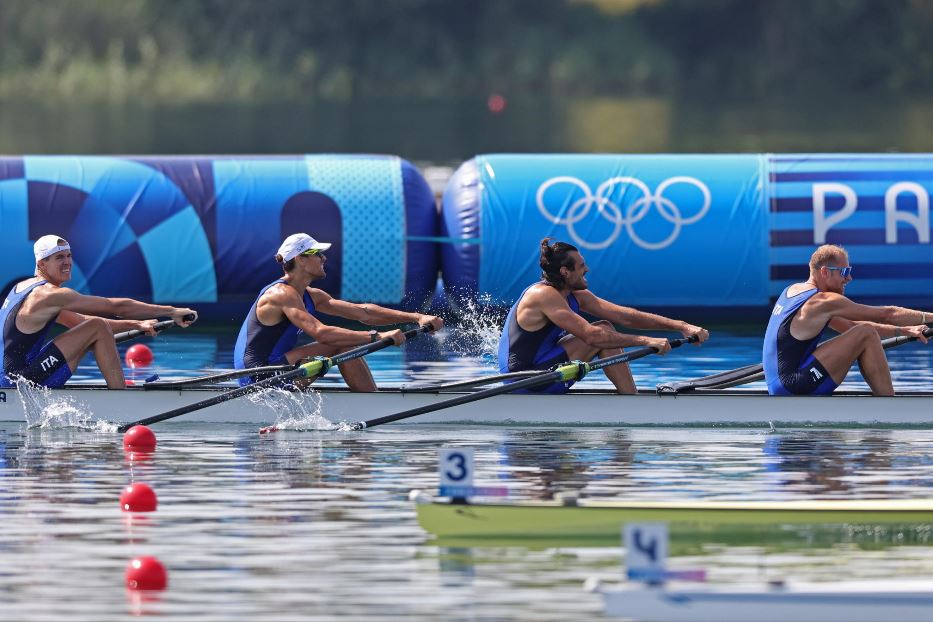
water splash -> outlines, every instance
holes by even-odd
[[[458,307],[457,330],[445,332],[444,346],[450,351],[466,357],[481,357],[483,362],[491,366],[496,366],[499,338],[504,319],[501,310],[492,305],[491,297],[487,293],[474,300],[466,297]]]
[[[274,424],[270,427],[276,430],[333,430],[338,427],[322,415],[322,396],[314,390],[303,392],[290,391],[280,388],[270,388],[263,391],[247,395],[250,402],[274,413],[276,418]]]
[[[39,385],[23,378],[18,378],[16,382],[18,395],[23,405],[27,428],[45,430],[52,429],[75,428],[100,433],[113,433],[118,428],[116,424],[94,418],[88,406],[70,395],[57,395],[50,389]]]

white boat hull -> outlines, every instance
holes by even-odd
[[[927,393],[878,398],[858,393],[839,394],[829,397],[770,397],[758,391],[742,390],[691,393],[673,397],[647,392],[625,397],[607,391],[581,390],[565,395],[501,395],[403,420],[412,424],[467,423],[480,425],[593,426],[699,426],[776,427],[825,426],[847,427],[898,426],[928,427],[933,425],[933,394]],[[270,392],[239,398],[186,414],[171,421],[251,423],[267,425],[284,418],[310,420],[316,412],[333,423],[367,420],[457,397],[463,393],[407,393],[391,389],[370,393],[352,393],[341,387],[324,387],[309,393]],[[230,388],[219,388],[151,391],[137,387],[118,392],[88,385],[65,389],[31,391],[20,395],[17,389],[0,389],[0,420],[35,423],[69,403],[72,411],[117,423],[131,422],[217,396]]]
[[[881,580],[821,583],[802,583],[772,586],[759,584],[711,587],[678,588],[639,586],[612,590],[596,588],[602,594],[606,616],[653,622],[728,622],[732,621],[779,622],[817,620],[821,622],[877,622],[881,620],[895,620],[899,622],[929,621],[933,612],[933,580],[911,580],[903,581]]]

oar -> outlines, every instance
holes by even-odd
[[[114,339],[116,343],[120,343],[146,335],[146,331],[135,329],[114,334]],[[158,322],[154,326],[154,328],[157,333],[176,324],[175,320],[167,320]],[[183,317],[183,321],[193,321],[196,316],[190,314]]]
[[[758,375],[763,373],[763,365],[759,363],[745,366],[734,370],[726,371],[692,380],[658,384],[656,389],[659,394],[674,394],[699,389],[720,388],[724,385],[733,386],[751,381]]]
[[[760,380],[764,378],[763,364],[754,364],[733,370],[719,373],[693,380],[677,382],[658,384],[656,389],[659,395],[676,394],[701,389],[723,389]],[[906,336],[900,336],[882,340],[881,344],[885,350],[897,347],[916,340],[916,337]],[[933,328],[929,328],[924,331],[924,336],[933,337]],[[837,336],[825,342],[829,342]]]
[[[449,383],[427,384],[400,388],[400,393],[428,393],[439,392],[444,390],[469,388],[491,384],[507,380],[529,378],[541,373],[541,370],[528,370],[508,373]]]
[[[136,425],[149,425],[199,410],[268,388],[280,385],[283,381],[295,378],[313,378],[323,375],[330,368],[390,346],[394,343],[391,338],[387,337],[373,343],[367,344],[332,357],[318,357],[288,372],[242,387],[236,388],[211,398],[120,426],[116,430],[121,433]],[[405,332],[406,340],[431,330],[431,326],[427,325]]]
[[[244,376],[268,373],[276,373],[289,371],[295,369],[297,365],[283,364],[234,370],[211,375],[197,377],[172,381],[152,382],[148,382],[143,385],[144,390],[164,390],[193,385],[208,385],[217,383],[225,380],[236,379]]]
[[[591,371],[617,364],[628,362],[658,352],[656,348],[647,347],[589,362],[574,361],[558,366],[555,370],[540,372],[532,377],[467,395],[457,397],[421,407],[365,421],[357,422],[349,426],[349,430],[360,430],[405,419],[439,410],[473,402],[497,395],[558,382],[578,381]],[[686,343],[697,341],[697,337],[693,337],[668,340],[672,349]]]

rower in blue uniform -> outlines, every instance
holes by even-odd
[[[274,258],[282,267],[284,275],[261,290],[241,326],[234,352],[234,366],[239,369],[285,364],[295,364],[306,358],[320,356],[330,357],[361,345],[389,337],[399,346],[405,341],[404,332],[396,329],[382,332],[351,330],[324,324],[313,315],[316,311],[370,325],[381,326],[414,322],[438,330],[444,325],[440,317],[394,310],[371,304],[356,304],[333,298],[322,290],[310,287],[311,282],[325,277],[326,252],[332,243],[319,242],[305,233],[297,233],[286,238]],[[363,357],[340,364],[339,369],[349,388],[355,391],[376,391],[376,385]],[[313,343],[296,347],[298,336],[302,331],[314,339]],[[260,379],[256,375],[239,379],[242,386]]]
[[[890,372],[880,337],[912,336],[924,343],[928,341],[923,333],[929,313],[895,306],[872,306],[857,304],[844,296],[844,290],[853,277],[847,251],[836,245],[823,245],[816,249],[809,261],[809,280],[789,286],[782,292],[772,311],[763,345],[763,365],[769,393],[773,395],[829,395],[842,383],[853,363],[858,361],[863,376],[875,396],[888,396],[894,393]],[[827,326],[840,333],[838,337],[819,344],[820,339]]]
[[[616,331],[615,325],[644,330],[666,330],[679,332],[685,337],[696,336],[699,344],[709,338],[709,332],[699,326],[617,305],[596,296],[589,290],[586,275],[589,270],[577,247],[546,238],[541,241],[539,263],[542,270],[542,281],[529,286],[510,310],[500,337],[498,354],[499,368],[502,373],[531,370],[543,370],[571,360],[589,361],[598,355],[603,358],[621,353],[625,346],[648,346],[656,348],[662,355],[671,349],[667,339],[632,335]],[[618,364],[603,369],[620,394],[630,394],[637,390],[628,364]],[[573,383],[555,383],[530,391],[534,392],[565,393]],[[591,323],[582,316],[583,312],[600,319]]]
[[[63,386],[87,352],[92,351],[109,389],[123,389],[125,384],[120,358],[113,337],[114,333],[129,330],[141,330],[153,336],[155,332],[156,317],[169,316],[182,326],[189,326],[198,315],[191,309],[149,304],[126,298],[107,298],[83,295],[61,285],[72,277],[72,250],[67,241],[57,235],[45,235],[34,243],[36,265],[35,276],[14,285],[0,308],[0,328],[2,335],[0,354],[3,366],[0,375],[0,387],[11,387],[23,379],[42,386],[55,388]],[[50,341],[45,341],[54,322],[66,326],[68,330]],[[99,316],[110,316],[129,319],[108,319]],[[194,319],[183,319],[190,314]]]

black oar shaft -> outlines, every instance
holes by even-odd
[[[295,369],[296,365],[284,364],[234,370],[211,375],[197,377],[171,381],[148,382],[142,385],[144,390],[166,390],[195,385],[196,386],[206,385],[218,383],[227,380],[236,379],[245,376],[270,373],[288,372]]]
[[[245,395],[280,385],[283,381],[301,376],[307,378],[319,376],[326,372],[329,368],[366,355],[389,346],[395,342],[389,336],[372,343],[366,344],[330,358],[321,357],[304,364],[289,372],[242,387],[236,388],[217,396],[130,423],[124,424],[118,427],[118,432],[124,432],[135,425],[147,425],[156,423],[228,401]],[[418,327],[405,333],[406,340],[431,330],[430,325]]]
[[[590,371],[631,361],[658,352],[656,348],[647,347],[593,361],[589,363],[574,361],[565,364],[552,371],[541,372],[539,375],[512,383],[461,396],[394,414],[355,423],[349,427],[353,430],[360,430],[409,418],[447,408],[462,405],[498,395],[515,391],[563,381],[580,380]],[[685,343],[696,341],[696,336],[688,339],[677,339],[668,341],[673,349]]]
[[[296,370],[294,374],[285,374],[268,380],[276,382],[262,381],[232,390],[211,398],[130,423],[119,426],[117,430],[121,433],[136,425],[149,425],[173,418],[198,410],[219,404],[236,398],[268,388],[290,377],[300,375],[302,370]]]
[[[541,373],[540,370],[531,370],[527,371],[514,372],[478,378],[455,382],[438,384],[430,384],[408,387],[401,387],[400,393],[431,393],[454,389],[462,389],[491,384],[507,380],[528,378]]]
[[[469,403],[483,398],[550,383],[559,381],[563,379],[563,374],[556,370],[541,376],[537,376],[485,390],[475,394],[468,394],[437,403],[424,406],[398,413],[356,423],[350,427],[354,430],[359,430],[397,421],[447,408]]]

